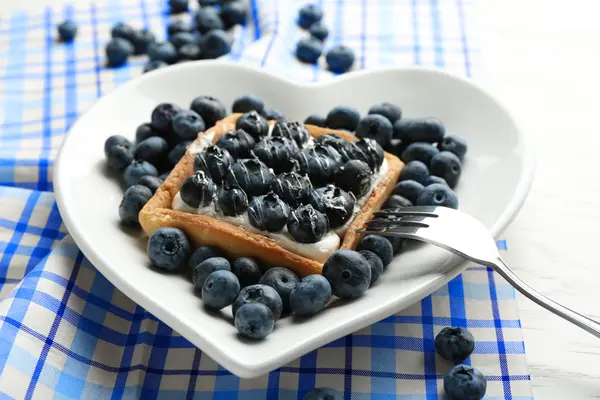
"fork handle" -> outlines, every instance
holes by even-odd
[[[566,307],[552,300],[535,290],[523,281],[515,274],[501,257],[497,257],[497,264],[489,265],[516,289],[525,296],[539,305],[599,338],[600,338],[600,323]]]

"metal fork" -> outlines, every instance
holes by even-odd
[[[357,230],[362,233],[389,236],[395,236],[423,241],[441,247],[475,263],[492,268],[521,293],[533,301],[550,311],[592,334],[600,338],[600,323],[570,309],[548,298],[535,290],[525,283],[514,273],[500,256],[495,241],[482,223],[466,213],[445,207],[409,207],[391,210],[383,210],[375,214],[375,218],[368,222],[365,228]]]

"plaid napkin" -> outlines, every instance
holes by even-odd
[[[52,165],[65,132],[82,111],[114,87],[141,73],[142,59],[133,60],[127,67],[113,70],[104,67],[103,45],[108,39],[111,24],[121,20],[148,27],[163,36],[168,17],[165,3],[153,0],[110,0],[100,3],[17,12],[0,21],[0,398],[46,398],[299,399],[314,386],[330,386],[344,393],[345,399],[436,399],[443,396],[442,379],[451,366],[435,354],[432,341],[438,331],[447,325],[468,327],[478,339],[474,354],[467,360],[484,372],[488,381],[488,399],[531,399],[531,390],[513,289],[487,268],[474,267],[417,304],[378,323],[329,344],[259,379],[238,379],[124,295],[93,268],[65,232],[52,193]],[[327,45],[344,43],[354,48],[358,57],[357,68],[418,64],[442,67],[471,77],[477,54],[468,31],[468,3],[460,0],[321,0],[332,35]],[[320,66],[302,66],[293,59],[293,45],[301,34],[292,22],[300,2],[279,0],[251,0],[251,17],[247,27],[237,28],[231,59],[258,65],[301,81],[334,78]],[[66,17],[76,20],[81,29],[74,45],[54,44],[54,26]],[[506,243],[500,240],[499,247],[506,250]]]

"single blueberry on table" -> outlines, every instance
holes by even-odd
[[[300,281],[290,294],[289,299],[291,311],[298,316],[311,316],[316,314],[326,307],[332,295],[332,291],[330,283],[324,276],[317,274],[307,276]]]
[[[152,42],[148,47],[147,51],[150,61],[162,61],[168,64],[174,64],[177,60],[177,50],[174,45],[170,42]]]
[[[400,237],[390,236],[385,236],[385,237],[391,244],[393,249],[394,255],[398,254],[401,250],[404,239]]]
[[[235,185],[239,186],[247,195],[250,198],[262,195],[268,193],[274,180],[274,176],[272,172],[264,163],[257,159],[240,160],[233,164],[227,173],[225,180],[227,186]]]
[[[125,64],[129,57],[133,54],[134,50],[133,45],[128,41],[124,39],[120,38],[112,38],[107,44],[105,48],[106,55],[108,63],[111,67],[119,67]]]
[[[309,32],[311,36],[321,41],[325,41],[329,35],[329,30],[326,25],[322,22],[319,22],[312,24],[309,29]]]
[[[441,142],[445,134],[445,127],[440,120],[433,118],[419,118],[415,119],[402,119],[397,121],[394,125],[394,137],[401,140],[406,143],[418,142],[435,143]]]
[[[210,258],[217,257],[224,257],[223,251],[216,247],[212,246],[199,246],[192,254],[189,259],[188,264],[189,268],[193,271],[195,267],[199,265],[202,262]]]
[[[267,120],[259,113],[262,111],[252,110],[246,112],[239,117],[236,122],[236,129],[241,129],[249,134],[257,141],[266,136],[267,136],[269,129],[269,125]],[[236,104],[234,102],[234,108],[236,108]]]
[[[313,147],[309,147],[301,150],[295,154],[294,159],[297,163],[297,172],[303,175],[308,175],[314,186],[322,186],[333,181],[334,175],[338,167],[338,165],[335,160],[319,152]]]
[[[248,199],[246,193],[242,189],[237,186],[228,186],[230,187],[225,187],[220,190],[217,195],[217,199],[218,209],[226,216],[236,216],[240,215],[248,209]]]
[[[271,135],[285,137],[294,141],[301,148],[308,140],[311,136],[307,129],[305,125],[300,123],[296,121],[277,121],[273,128]]]
[[[193,208],[204,207],[209,206],[213,200],[216,189],[216,185],[204,171],[196,171],[193,175],[187,178],[181,183],[180,190],[181,199],[189,206]]]
[[[359,252],[346,249],[341,249],[333,253],[326,261],[323,266],[323,276],[330,282],[332,289],[332,293],[338,297],[345,299],[353,299],[362,296],[369,286],[371,279],[371,268],[369,263]]]
[[[303,400],[343,400],[343,396],[335,390],[330,388],[314,388],[303,397]]]
[[[320,115],[313,114],[313,115],[308,116],[304,121],[305,126],[306,125],[312,125],[320,127],[326,127],[326,118]]]
[[[181,159],[184,156],[188,146],[193,142],[191,141],[184,141],[175,145],[169,152],[167,156],[167,161],[171,166],[175,166]]]
[[[436,335],[434,343],[436,351],[441,357],[448,361],[455,363],[461,362],[468,358],[472,353],[474,349],[475,343],[473,335],[465,328],[461,328],[445,327]]]
[[[225,31],[219,30],[213,30],[201,37],[200,42],[203,54],[203,58],[208,59],[215,59],[219,57],[223,56],[227,54],[231,51],[232,44],[231,40]]]
[[[156,41],[156,37],[152,32],[147,29],[134,30],[134,35],[132,43],[134,47],[134,55],[147,54],[148,46],[152,43]]]
[[[458,182],[460,178],[462,170],[462,166],[459,158],[454,153],[447,151],[441,151],[432,158],[430,165],[430,173],[433,175],[438,176],[444,179],[450,188],[454,188]]]
[[[442,178],[437,176],[431,175],[429,177],[425,186],[428,186],[435,183],[447,185],[447,182]]]
[[[394,189],[393,194],[399,195],[407,199],[414,204],[424,188],[422,184],[416,181],[412,180],[404,180],[397,183]]]
[[[157,136],[152,136],[137,144],[134,150],[134,158],[139,161],[146,161],[155,166],[160,165],[166,158],[169,151],[169,147],[167,141],[161,137]]]
[[[314,190],[313,190],[309,196],[308,202],[316,209],[327,215],[331,228],[334,229],[342,226],[352,217],[355,204],[355,197],[334,185],[328,185]]]
[[[124,181],[127,187],[135,185],[139,179],[143,176],[147,175],[156,176],[158,175],[158,171],[153,165],[146,161],[138,161],[134,160],[131,164],[126,167],[123,175]]]
[[[163,227],[153,232],[149,239],[147,247],[147,254],[153,266],[161,270],[169,272],[174,271],[180,268],[187,262],[190,251],[190,245],[187,237],[184,232],[177,228]]]
[[[359,122],[356,129],[356,136],[360,138],[367,138],[376,140],[381,146],[385,146],[392,139],[393,128],[391,122],[386,117],[376,114],[370,114],[363,117]]]
[[[441,151],[449,151],[453,153],[462,161],[467,151],[467,143],[463,139],[456,136],[446,136],[438,145],[438,149]]]
[[[384,268],[388,266],[391,262],[393,257],[393,249],[389,241],[382,236],[376,235],[367,235],[362,238],[357,247],[357,250],[367,250],[371,251],[377,255],[381,259]]]
[[[229,131],[218,139],[215,145],[228,151],[234,159],[246,158],[250,156],[250,151],[255,147],[255,141],[253,137],[245,131],[241,129],[237,129],[236,131]]]
[[[384,268],[380,257],[371,251],[369,250],[360,250],[359,252],[368,262],[371,268],[371,278],[370,285],[373,285],[378,279],[383,272]]]
[[[297,43],[295,53],[297,59],[305,63],[313,64],[317,62],[323,51],[323,45],[321,41],[312,37],[300,39]]]
[[[151,114],[151,126],[155,129],[164,133],[169,133],[173,131],[172,121],[175,116],[182,110],[181,107],[171,103],[161,103],[154,108]]]
[[[114,24],[111,30],[111,38],[119,38],[124,39],[133,44],[135,37],[135,29],[130,25],[126,23],[122,22],[117,22],[119,23]]]
[[[424,188],[415,205],[422,206],[442,206],[457,209],[458,207],[458,199],[455,192],[445,184],[431,184]]]
[[[406,149],[407,145],[403,142],[400,140],[396,139],[392,139],[385,147],[385,151],[394,155],[398,157],[400,157],[403,151]]]
[[[57,26],[57,29],[60,41],[66,43],[71,42],[75,39],[77,32],[78,28],[75,22],[67,20],[61,23]]]
[[[195,112],[191,110],[182,110],[173,117],[172,124],[173,130],[180,138],[190,140],[196,139],[199,133],[204,131],[206,128],[204,120]]]
[[[147,139],[154,136],[161,136],[161,133],[157,130],[152,127],[151,123],[142,123],[136,130],[136,142],[139,143],[146,139]]]
[[[333,129],[341,129],[353,132],[355,131],[359,122],[360,118],[360,114],[356,108],[349,106],[337,106],[330,111],[327,115],[326,120],[326,127]]]
[[[283,113],[279,110],[274,108],[265,108],[262,115],[269,121],[273,120],[276,121],[284,121],[285,117]]]
[[[449,400],[481,400],[485,395],[487,387],[487,383],[483,374],[477,369],[467,365],[457,365],[450,370],[448,374],[444,378],[444,390]]]
[[[300,9],[298,13],[298,25],[303,28],[308,29],[312,25],[317,22],[321,21],[323,17],[323,11],[321,7],[315,4],[307,4]]]
[[[114,135],[105,140],[104,150],[107,161],[107,165],[111,168],[119,170],[125,169],[133,160],[133,147],[131,142],[123,136],[119,135]]]
[[[271,333],[274,327],[275,319],[271,310],[263,304],[259,303],[250,303],[242,306],[235,315],[234,319],[234,323],[240,335],[251,339],[258,340],[263,339]]]
[[[220,16],[223,23],[225,29],[229,29],[236,25],[244,25],[248,14],[248,9],[244,1],[239,0],[237,1],[231,1],[221,5]]]
[[[220,185],[229,169],[234,162],[233,158],[227,150],[217,146],[210,146],[201,152],[196,154],[194,161],[194,170],[197,171],[201,170],[208,174],[217,185]]]
[[[177,50],[183,46],[187,44],[196,44],[198,40],[194,34],[190,32],[177,32],[169,37],[169,40]]]
[[[431,159],[440,152],[435,146],[429,143],[423,142],[414,142],[409,144],[406,149],[402,152],[401,158],[404,163],[408,163],[412,161],[420,161],[427,165],[430,165]]]
[[[407,199],[399,195],[396,195],[392,194],[384,203],[382,207],[382,209],[395,209],[405,207],[410,207],[414,204]]]
[[[122,200],[119,206],[119,217],[123,224],[130,226],[139,226],[139,220],[138,216],[140,211],[152,196],[151,190],[144,186],[140,185],[135,185],[128,188],[125,192]]]
[[[401,119],[402,113],[401,109],[397,106],[387,102],[382,103],[374,105],[369,109],[368,114],[373,115],[373,114],[385,116],[390,122],[392,124]]]
[[[158,188],[162,185],[163,181],[157,177],[149,175],[145,175],[145,176],[140,177],[136,185],[141,185],[146,187],[150,189],[153,194],[155,193]]]
[[[280,230],[286,225],[290,210],[288,205],[273,192],[269,192],[268,194],[255,197],[250,203],[248,207],[248,215],[251,225],[262,231],[276,232]]]
[[[222,257],[211,257],[201,262],[194,267],[192,271],[192,281],[194,285],[196,291],[200,294],[202,293],[202,288],[206,280],[210,274],[218,270],[224,270],[231,271],[231,267],[229,261]]]
[[[177,49],[178,56],[179,62],[187,61],[191,61],[198,60],[202,59],[202,50],[199,44],[195,43],[188,43],[183,45]]]
[[[169,0],[169,10],[171,14],[178,14],[188,12],[189,0]]]
[[[343,45],[338,45],[333,47],[327,52],[326,57],[326,61],[330,71],[337,73],[344,73],[350,70],[354,63],[355,59],[355,55],[353,50]]]
[[[291,211],[288,218],[287,226],[289,234],[299,243],[315,243],[321,240],[329,231],[329,221],[326,215],[317,210],[314,209],[312,205],[309,204],[303,205],[296,209]]]
[[[264,103],[262,99],[255,95],[246,95],[240,97],[235,100],[232,106],[232,111],[235,113],[246,113],[252,111],[256,111],[261,115],[264,111]]]
[[[238,278],[231,271],[223,270],[218,270],[211,273],[204,282],[202,289],[202,298],[204,306],[212,310],[220,310],[232,304],[236,298],[240,290],[240,284]]]
[[[372,172],[368,164],[359,160],[350,160],[341,166],[336,173],[335,178],[336,185],[345,191],[352,192],[357,199],[368,193],[371,188]]]
[[[216,30],[223,30],[224,26],[219,14],[215,8],[211,7],[204,8],[200,8],[196,13],[194,17],[195,25],[197,30],[203,35],[211,31]]]
[[[407,163],[401,171],[399,177],[398,181],[411,180],[417,181],[423,185],[427,184],[429,177],[429,169],[426,164],[420,161],[415,160]]]
[[[157,69],[158,69],[170,66],[166,62],[159,60],[149,60],[145,65],[143,71],[145,73],[153,71]]]
[[[227,115],[226,107],[217,99],[213,97],[203,95],[195,98],[192,102],[190,108],[202,117],[205,122],[207,128],[213,126]]]
[[[292,207],[298,207],[301,203],[305,203],[312,191],[312,185],[309,178],[305,175],[301,175],[295,172],[290,172],[288,173],[284,173],[278,176],[274,181],[272,185],[272,190],[283,200]]]
[[[252,151],[254,155],[277,173],[287,172],[291,170],[294,165],[293,160],[293,156],[297,153],[298,149],[297,145],[292,140],[285,137],[270,136],[264,138],[257,143]]]
[[[267,306],[272,312],[275,320],[278,320],[281,316],[283,307],[281,298],[275,289],[270,286],[261,284],[255,284],[243,288],[238,295],[232,306],[232,313],[234,317],[239,309],[245,304],[254,303],[261,303]]]
[[[283,313],[289,313],[291,310],[289,300],[290,294],[297,285],[299,281],[298,276],[292,271],[286,268],[280,267],[275,267],[267,270],[260,279],[259,284],[270,286],[278,293],[282,301],[283,309]]]
[[[258,284],[262,276],[262,272],[257,262],[253,259],[249,257],[238,257],[231,263],[232,271],[237,277],[242,288],[253,285]]]

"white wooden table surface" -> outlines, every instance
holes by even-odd
[[[535,138],[537,170],[531,192],[520,214],[503,235],[509,246],[507,260],[519,275],[538,290],[567,305],[600,321],[600,264],[595,255],[596,246],[600,247],[600,142],[600,2],[596,0],[473,0],[476,6],[475,18],[481,46],[484,52],[486,83],[509,107],[518,118],[524,130]],[[518,301],[535,399],[581,399],[600,398],[600,340],[570,325],[520,296]],[[63,0],[23,0],[16,2],[1,0],[0,15],[14,7],[28,8],[50,3],[62,4]]]

